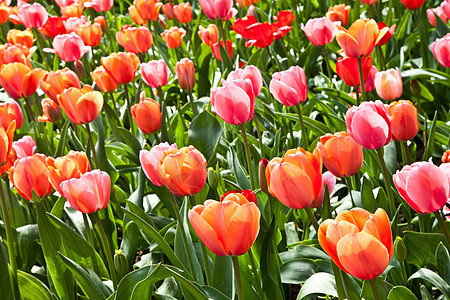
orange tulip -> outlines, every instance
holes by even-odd
[[[253,202],[249,201],[242,193],[231,193],[220,202],[213,200],[208,200],[202,205],[198,205],[189,211],[188,216],[191,224],[194,230],[205,245],[214,253],[219,256],[236,255],[243,255],[248,251],[256,239],[260,228],[260,212],[257,205]]]
[[[1,166],[5,165],[8,161],[9,160],[13,142],[15,129],[16,129],[16,124],[15,120],[13,120],[6,129],[0,126],[0,166]]]
[[[147,23],[148,21],[143,19],[138,12],[136,6],[134,5],[130,5],[128,9],[130,16],[134,22],[138,25],[142,25]]]
[[[327,14],[326,12],[326,17],[332,21],[334,22],[336,21],[340,21],[342,26],[343,26],[347,25],[349,16],[350,9],[350,5],[340,4],[329,8]]]
[[[21,158],[15,161],[14,165],[10,170],[9,176],[12,183],[20,195],[26,199],[32,201],[33,199],[33,191],[40,198],[44,197],[50,194],[52,190],[52,186],[49,181],[48,176],[48,170],[45,161],[46,157],[41,154],[36,154],[34,155]]]
[[[11,63],[18,62],[22,63],[26,65],[31,68],[31,61],[30,63],[31,54],[28,48],[27,47],[20,44],[14,45],[7,43],[8,44],[0,45],[0,66]]]
[[[45,75],[43,79],[40,83],[40,87],[49,98],[59,104],[57,96],[63,92],[66,89],[73,87],[80,89],[81,88],[79,79],[75,72],[74,72],[68,68],[63,68],[65,69],[54,71],[56,72],[50,72]]]
[[[96,18],[95,16],[94,23],[95,23],[100,25],[102,29],[102,30],[106,30],[107,29],[106,20],[104,16],[97,16]]]
[[[159,16],[159,11],[163,4],[159,2],[157,1],[159,0],[134,0],[133,4],[136,8],[137,11],[141,18],[147,20],[151,21],[155,21],[158,20]]]
[[[171,3],[167,3],[162,6],[162,11],[165,16],[166,16],[167,20],[171,20],[175,18],[174,11],[173,12],[174,5]]]
[[[183,58],[182,60],[176,63],[175,71],[177,75],[179,83],[182,89],[186,91],[190,91],[194,88],[196,81],[195,74],[195,70],[193,62],[189,59],[187,58]]]
[[[3,65],[0,70],[0,83],[5,90],[12,98],[17,99],[30,96],[35,93],[39,85],[39,83],[45,75],[46,71],[39,69],[30,69],[27,65],[20,63],[10,63],[12,64]]]
[[[43,111],[44,115],[42,116],[38,116],[38,121],[41,122],[46,122],[57,123],[61,121],[62,119],[62,112],[60,107],[57,103],[52,100],[48,98],[44,98],[43,100],[42,98],[41,104]]]
[[[186,31],[184,29],[174,26],[170,28],[165,30],[164,31],[161,35],[166,43],[167,47],[173,49],[181,46],[183,37],[186,35]]]
[[[107,57],[101,58],[101,63],[107,73],[119,84],[125,84],[134,80],[136,71],[138,66],[140,62],[137,56],[133,53],[118,52],[120,53],[114,53]]]
[[[19,104],[15,101],[11,99],[9,99],[5,101],[0,103],[0,127],[2,127],[6,130],[10,124],[14,121],[16,122],[16,129],[18,129],[22,127],[23,123],[23,113],[21,108]]]
[[[396,141],[406,141],[412,139],[418,134],[419,126],[416,107],[408,100],[401,100],[399,101],[395,101],[389,104],[387,107],[388,114],[392,117],[392,138]]]
[[[7,6],[3,3],[1,3],[0,6],[0,24],[3,24],[7,22],[9,18],[10,12],[10,10],[8,6]]]
[[[259,0],[236,0],[236,1],[239,5],[241,7],[248,7],[253,4],[255,4],[259,2]]]
[[[349,211],[343,211],[339,213],[335,220],[329,219],[324,221],[319,227],[318,238],[320,244],[324,250],[331,258],[338,267],[349,274],[363,280],[370,280],[375,278],[381,274],[386,268],[393,254],[393,246],[390,221],[385,211],[379,207],[374,215],[361,208],[354,208]]]
[[[60,9],[62,17],[68,18],[72,17],[79,18],[83,15],[83,5],[80,3],[74,3],[68,6],[62,7]]]
[[[283,158],[276,157],[270,161],[266,169],[266,177],[269,193],[271,194],[286,206],[297,209],[301,209],[310,206],[313,201],[317,199],[320,193],[322,184],[322,158],[319,149],[315,148],[313,153],[308,152],[301,148],[287,150]]]
[[[344,131],[333,134],[328,134],[320,138],[320,142],[317,143],[317,148],[320,150],[325,167],[333,174],[338,177],[348,177],[356,174],[362,166],[364,158],[363,155],[363,147],[356,142],[347,132]]]
[[[209,46],[211,46],[216,43],[218,42],[218,29],[216,25],[214,24],[210,24],[205,28],[201,26],[199,28],[198,34],[203,43],[204,43]]]
[[[84,152],[78,152],[70,150],[68,154],[65,156],[54,159],[50,157],[45,161],[47,165],[49,174],[49,180],[52,185],[59,194],[63,195],[60,185],[63,181],[68,180],[74,178],[79,178],[87,172],[91,171],[89,160]]]
[[[145,53],[149,50],[153,43],[153,39],[150,30],[146,27],[139,27],[139,28],[126,25],[121,28],[121,31],[116,33],[116,39],[119,44],[127,51],[136,54]]]
[[[100,25],[96,23],[91,24],[87,23],[86,24],[82,24],[78,26],[76,32],[81,38],[86,46],[98,46],[101,40],[103,31],[102,30],[101,25]]]
[[[446,150],[442,156],[441,159],[442,163],[450,163],[450,150]]]
[[[117,89],[118,85],[114,80],[105,70],[103,66],[98,66],[92,73],[91,71],[91,76],[93,80],[100,90],[104,92],[105,93],[111,92]]]
[[[161,126],[161,114],[160,107],[159,103],[149,98],[141,99],[139,103],[132,106],[131,108],[131,112],[134,119],[139,128],[146,134],[152,133],[158,130]]]
[[[191,6],[189,2],[185,2],[174,6],[173,9],[174,14],[177,20],[181,23],[189,23],[192,19],[193,18]]]
[[[74,124],[84,124],[88,123],[92,121],[97,117],[101,110],[103,106],[103,97],[101,93],[93,90],[90,86],[84,86],[82,90],[73,87],[65,90],[58,97],[59,103],[63,110],[69,118]]]
[[[369,56],[372,52],[374,48],[376,43],[384,36],[385,32],[390,29],[387,27],[379,30],[376,21],[372,19],[358,19],[352,24],[348,30],[343,27],[339,27],[339,29],[336,33],[336,39],[338,43],[343,49],[348,57],[353,57],[355,58],[365,56]]]
[[[28,49],[32,47],[34,42],[33,39],[34,37],[32,32],[30,29],[26,29],[22,31],[20,30],[14,29],[10,29],[7,35],[7,39],[9,43],[13,45],[20,44],[28,48]]]

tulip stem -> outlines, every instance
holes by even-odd
[[[376,150],[382,169],[383,176],[385,181],[387,190],[390,215],[391,219],[394,215],[395,211],[394,197],[393,196],[391,184],[391,176],[389,171],[387,168],[383,155],[381,148],[376,149]]]
[[[299,103],[297,106],[297,110],[300,124],[301,125],[302,137],[302,144],[304,149],[308,147],[309,145],[308,139],[306,131],[304,124],[301,107]]]
[[[29,116],[31,122],[36,122],[36,119],[34,114],[30,103],[31,99],[27,97],[24,97],[23,99],[26,105],[26,108],[28,112]]]
[[[330,86],[332,86],[332,75],[333,77],[331,70],[330,64],[329,62],[329,58],[327,53],[327,49],[325,45],[323,46],[324,56],[324,57],[326,64],[328,76],[330,80]]]
[[[34,28],[32,30],[34,34],[36,37],[38,44],[39,44],[40,52],[43,58],[45,66],[48,67],[50,67],[48,60],[47,54],[42,50],[46,47],[45,46],[44,43],[42,39],[41,33],[36,30],[38,29]],[[56,53],[55,55],[57,55]]]
[[[380,55],[381,60],[383,69],[383,71],[387,69],[386,64],[386,62],[384,56],[383,51],[381,47],[382,46],[378,46],[377,48]]]
[[[82,214],[84,223],[88,240],[89,244],[91,244],[91,246],[95,248],[94,241],[92,233],[87,216],[87,214],[83,213]]]
[[[194,103],[194,99],[193,96],[192,91],[190,91],[188,92],[190,105],[193,113],[194,119],[198,114],[197,109]]]
[[[345,178],[342,178],[342,180],[344,180],[347,186],[348,192],[349,194],[353,205],[356,206],[356,205],[353,198],[352,191],[353,190],[352,185],[351,178],[349,177]]]
[[[222,52],[220,49],[223,49],[226,55],[227,62],[229,62],[231,66],[232,62],[228,52],[228,49],[226,41],[226,37],[225,32],[223,28],[223,21],[220,19],[218,19],[218,26],[219,30],[223,43],[223,45],[222,46],[219,40],[219,49],[220,56],[222,59],[223,62],[225,58],[222,57]]]
[[[157,89],[160,105],[161,103],[161,110],[162,114],[161,123],[161,130],[162,140],[165,142],[170,141],[167,127],[169,126],[170,128],[170,123],[168,118],[167,115],[166,103],[164,97],[163,92],[161,87],[157,87]]]
[[[255,116],[254,118],[255,126],[257,130],[258,137],[260,148],[261,154],[261,158],[264,158],[264,146],[262,140],[262,133],[260,129],[259,122],[258,118]]]
[[[255,185],[253,173],[253,165],[252,165],[250,149],[246,133],[245,126],[244,124],[239,124],[242,135],[245,149],[245,152],[248,166],[248,170],[251,183],[251,187],[253,191],[255,189]]]
[[[242,286],[242,282],[240,272],[238,258],[237,256],[232,256],[233,267],[234,269],[236,279],[238,294],[238,298],[239,300],[243,300],[244,299],[244,295]],[[258,283],[259,285],[259,282]]]
[[[111,95],[110,96],[114,110],[116,113],[120,121],[120,114],[119,109],[116,104],[113,93],[111,92],[107,94]]]
[[[317,233],[318,233],[319,225],[316,219],[310,206],[308,206],[304,208],[306,213],[307,213],[309,219]]]
[[[439,210],[435,212],[434,211],[434,216],[435,215],[442,230],[447,240],[448,244],[450,244],[450,235],[448,231],[444,221],[440,213],[440,210]]]
[[[380,296],[378,288],[377,279],[378,278],[374,278],[374,279],[369,280],[369,282],[371,286],[374,299],[374,300],[378,300],[381,299]]]
[[[407,141],[400,141],[402,155],[403,157],[403,165],[408,165],[411,161],[411,159],[409,149],[407,145]]]
[[[94,162],[96,168],[100,168],[100,167],[97,156],[94,143],[93,141],[92,134],[91,132],[89,123],[86,123],[85,125],[88,136],[90,147],[91,145],[92,154]]]
[[[134,132],[133,119],[131,113],[131,107],[130,96],[128,90],[127,83],[125,83],[124,86],[126,102],[126,110],[127,118],[129,123],[129,127],[132,133]]]
[[[202,242],[200,242],[201,246],[203,260],[204,262],[204,266],[206,275],[206,279],[207,283],[208,286],[212,284],[212,280],[210,271],[210,267],[209,260],[206,247]]]
[[[100,219],[97,210],[96,212],[92,213],[99,229],[101,238],[108,264],[110,272],[111,278],[113,282],[114,289],[116,289],[117,285],[117,281],[114,263],[113,262],[113,258],[111,252],[111,251],[104,228]]]
[[[417,25],[419,29],[420,43],[422,55],[422,67],[427,69],[428,65],[428,42],[425,30],[424,26],[420,13],[420,8],[418,8],[413,10],[413,13],[416,19]]]
[[[362,63],[362,57],[358,57],[359,72],[360,78],[360,85],[361,89],[362,99],[364,102],[367,98],[366,97],[365,88],[365,84],[363,72]]]
[[[355,86],[354,89],[356,96],[356,105],[359,106],[360,104],[360,98],[358,86]]]

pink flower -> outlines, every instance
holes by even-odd
[[[48,14],[45,8],[41,4],[37,3],[30,4],[26,3],[21,5],[18,11],[17,15],[10,15],[10,18],[20,22],[27,28],[38,28],[45,24],[48,18]]]
[[[437,8],[427,9],[426,11],[429,22],[431,26],[436,27],[436,21],[435,14],[440,18],[442,19],[444,23],[446,23],[448,18],[447,14],[444,11],[442,7],[435,7]]]
[[[237,12],[237,10],[233,8],[233,0],[199,0],[200,5],[203,10],[205,14],[209,19],[214,20],[218,18],[224,20],[230,20]]]
[[[367,5],[371,5],[375,4],[378,0],[361,0],[361,3]]]
[[[448,19],[449,17],[450,19],[450,0],[446,0],[442,2],[440,6],[443,10],[445,13]]]
[[[261,91],[263,85],[262,81],[262,77],[260,72],[258,68],[252,65],[248,65],[250,66],[247,66],[243,69],[239,69],[235,71],[230,72],[227,78],[227,81],[239,80],[242,79],[242,80],[249,79],[252,83],[254,96],[257,97]]]
[[[33,156],[35,152],[36,147],[36,143],[35,142],[31,136],[25,136],[20,139],[14,142],[13,141],[12,147],[14,150],[18,159],[29,156]]]
[[[317,208],[321,206],[322,206],[324,197],[325,186],[329,187],[328,188],[329,196],[332,193],[336,184],[336,176],[334,175],[329,171],[328,171],[322,174],[322,185],[320,193],[317,199],[311,203],[310,207],[313,208]]]
[[[371,92],[375,87],[374,82],[375,76],[378,72],[378,70],[376,66],[372,66],[372,67],[370,70],[367,78],[364,85],[365,89],[365,92]],[[360,92],[361,91],[361,87],[359,87]]]
[[[78,2],[78,0],[55,0],[55,1],[60,8],[61,8],[72,5],[73,4]]]
[[[437,61],[442,65],[447,68],[450,67],[450,33],[447,33],[444,37],[440,39],[436,39],[436,41],[431,44],[431,49]]]
[[[320,18],[309,19],[306,25],[302,25],[301,27],[307,37],[311,43],[315,46],[321,46],[325,45],[329,43],[334,39],[335,33],[337,30],[335,26],[332,21],[325,17]]]
[[[56,53],[62,60],[66,62],[71,61],[75,61],[79,60],[82,56],[90,50],[90,47],[84,45],[83,40],[78,35],[74,33],[64,34],[56,36],[53,41],[53,49],[44,49],[48,52]]]
[[[22,110],[20,106],[16,101],[12,100],[7,100],[4,102],[0,103],[0,126],[6,129],[7,129],[11,122],[14,120],[16,121],[16,130],[22,127],[23,123],[23,114]]]
[[[402,95],[403,91],[403,85],[400,71],[397,67],[396,69],[391,69],[384,71],[376,73],[374,81],[374,84],[378,95],[382,98],[389,101],[398,98]]]
[[[164,86],[167,84],[169,75],[169,69],[166,63],[163,59],[157,60],[159,61],[154,60],[147,63],[141,63],[141,70],[142,78],[146,84],[153,88]]]
[[[139,154],[139,158],[144,172],[153,184],[157,186],[162,186],[163,184],[159,175],[162,169],[161,159],[165,152],[171,148],[178,149],[176,144],[171,144],[165,142],[153,147],[150,151],[146,150],[141,150]]]
[[[306,78],[304,70],[298,66],[291,66],[288,70],[280,72],[274,73],[271,80],[269,88],[270,91],[277,101],[287,106],[295,106],[302,102],[306,101],[308,93]]]
[[[93,9],[97,12],[102,12],[107,11],[111,9],[114,3],[114,1],[112,0],[91,0],[89,1],[84,3],[84,6],[88,8],[95,8]]]
[[[86,24],[88,23],[85,17],[83,16],[79,18],[74,17],[68,18],[69,19],[63,21],[64,26],[67,33],[76,32],[78,27],[81,25]]]

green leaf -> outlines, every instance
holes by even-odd
[[[228,160],[232,166],[236,180],[238,184],[242,190],[251,188],[250,180],[247,177],[238,159],[235,151],[233,147],[229,147],[228,156]]]
[[[427,131],[427,143],[424,154],[423,155],[423,159],[424,161],[428,160],[431,156],[433,152],[433,148],[435,141],[434,136],[436,131],[437,119],[437,110],[434,115],[434,116],[431,129],[430,131]]]
[[[49,290],[45,284],[35,277],[25,272],[18,270],[18,282],[21,295],[24,300],[53,300],[52,294]],[[10,298],[1,298],[4,299],[12,299]]]
[[[373,193],[372,190],[372,185],[370,179],[369,179],[365,176],[363,176],[363,178],[361,188],[361,200],[363,205],[365,209],[373,213],[374,213],[378,206]]]
[[[0,298],[5,299],[13,299],[13,295],[11,287],[10,275],[9,270],[7,254],[2,242],[0,242]]]
[[[387,300],[417,300],[417,298],[409,289],[404,286],[396,286],[389,292]]]
[[[430,270],[425,268],[421,268],[415,273],[409,277],[408,282],[413,281],[411,280],[418,279],[425,280],[429,282],[435,286],[448,298],[450,298],[450,285],[446,283],[444,279],[443,279],[438,275],[434,272]]]
[[[56,151],[55,152],[54,157],[59,157],[63,155],[67,139],[68,131],[69,125],[70,127],[71,122],[68,118],[61,129],[61,134],[59,140]]]
[[[212,285],[227,296],[231,298],[233,295],[233,268],[232,261],[230,256],[216,256],[214,261],[213,274],[213,281]]]
[[[336,285],[334,276],[328,273],[324,273],[320,272],[313,275],[305,281],[297,297],[298,300],[300,300],[312,295],[323,295],[323,294],[332,296],[337,297]]]
[[[436,265],[438,266],[439,272],[442,278],[444,278],[449,285],[450,283],[450,257],[449,253],[447,249],[441,241],[438,246],[436,250],[435,257],[436,255]]]
[[[313,260],[305,258],[299,258],[301,259],[292,260],[285,263],[280,266],[281,279],[282,283],[287,284],[299,284],[304,282],[316,272],[317,265]]]
[[[422,265],[426,264],[435,265],[435,253],[436,249],[440,242],[443,242],[445,245],[445,237],[443,234],[435,233],[422,233],[409,231],[405,231],[403,241],[407,249],[407,253],[406,260],[409,264]]]
[[[214,157],[212,157],[219,142],[223,131],[220,125],[215,116],[214,116],[206,110],[202,112],[191,122],[188,133],[189,135],[188,141],[188,145],[192,145],[204,155],[205,159],[209,162]]]
[[[19,248],[21,253],[22,261],[22,269],[25,271],[31,271],[31,269],[35,263],[37,256],[39,252],[39,246],[35,241],[39,239],[38,224],[30,224],[17,228],[18,240]]]

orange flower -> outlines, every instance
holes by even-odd
[[[249,201],[242,193],[231,193],[220,202],[213,200],[208,200],[202,205],[198,205],[189,211],[188,215],[191,225],[204,244],[214,253],[219,256],[236,255],[243,255],[249,250],[258,235],[260,227],[260,212],[257,205],[253,202]]]
[[[339,213],[335,220],[329,219],[324,221],[319,227],[318,238],[320,244],[324,250],[331,258],[338,267],[349,274],[363,280],[370,280],[375,278],[381,274],[386,268],[393,254],[393,246],[390,221],[385,211],[379,207],[374,215],[361,208],[353,208],[352,210]]]
[[[0,103],[0,126],[4,128],[6,130],[13,120],[16,122],[16,129],[18,129],[22,127],[23,123],[23,113],[21,108],[17,101],[10,99]]]
[[[93,90],[91,86],[84,86],[81,90],[73,87],[65,90],[58,96],[58,100],[60,105],[64,111],[71,121],[75,124],[83,124],[88,123],[92,121],[97,117],[101,110],[103,106],[103,97],[101,93]]]
[[[32,47],[34,42],[33,39],[34,37],[32,32],[30,29],[26,29],[22,31],[20,30],[14,29],[10,29],[7,35],[7,39],[9,43],[13,45],[20,44],[27,47],[28,49]]]
[[[195,74],[195,70],[193,62],[189,59],[187,58],[183,58],[182,60],[176,63],[175,71],[177,75],[179,83],[182,89],[186,91],[190,91],[194,88],[196,81]]]
[[[68,18],[72,17],[79,18],[83,15],[83,5],[80,3],[74,3],[68,6],[62,7],[60,9],[62,17]]]
[[[114,80],[105,70],[103,66],[98,66],[92,73],[91,71],[91,76],[93,80],[100,90],[106,93],[111,92],[117,89],[118,85]]]
[[[326,12],[326,17],[332,21],[334,22],[339,21],[340,21],[342,26],[343,26],[347,25],[349,16],[350,9],[350,5],[340,4],[329,8],[327,14]]]
[[[136,6],[134,5],[130,5],[128,9],[130,16],[134,22],[138,25],[142,25],[147,23],[148,21],[143,19],[138,12]]]
[[[147,20],[154,21],[158,20],[159,16],[159,11],[163,4],[159,2],[157,1],[159,0],[134,0],[133,5],[135,6],[138,13],[142,19]]]
[[[162,11],[165,16],[166,16],[167,20],[171,20],[175,18],[174,11],[173,12],[174,5],[171,3],[167,3],[162,6]]]
[[[191,6],[189,2],[185,2],[187,3],[182,3],[174,6],[173,9],[174,14],[177,20],[181,23],[189,23],[192,19],[193,18]]]
[[[41,122],[46,122],[57,123],[61,121],[62,119],[62,112],[60,107],[57,103],[52,100],[48,98],[44,98],[43,100],[42,98],[41,104],[43,111],[44,115],[42,116],[38,116],[38,121]]]
[[[46,71],[39,69],[30,69],[27,65],[20,63],[10,63],[12,64],[3,65],[0,70],[0,83],[2,86],[12,98],[17,99],[30,96],[38,89],[39,83],[45,75]]]
[[[134,80],[136,71],[139,64],[140,63],[138,57],[133,53],[118,52],[120,53],[114,53],[107,57],[101,58],[101,63],[107,73],[119,84],[125,84]]]
[[[54,71],[56,72],[50,72],[45,75],[43,79],[40,83],[40,87],[49,98],[59,104],[57,96],[70,87],[81,88],[79,79],[75,72],[74,72],[68,68],[63,68],[65,69]]]
[[[210,24],[205,28],[201,26],[199,28],[198,34],[203,43],[204,43],[209,46],[211,46],[216,43],[218,43],[218,29],[216,25],[214,24]]]
[[[13,120],[6,129],[0,126],[0,166],[1,166],[5,165],[8,161],[10,157],[11,150],[14,137],[14,133],[16,128],[16,124],[15,120]]]
[[[1,3],[0,6],[0,24],[3,24],[7,22],[9,18],[10,12],[10,10],[8,6],[7,6],[3,3]]]
[[[417,109],[410,100],[401,100],[399,101],[395,101],[389,104],[387,107],[388,114],[392,117],[392,138],[396,141],[406,141],[412,139],[417,135],[419,128],[417,113]]]
[[[139,28],[126,25],[121,28],[121,31],[116,33],[116,39],[119,44],[127,51],[135,54],[147,52],[153,44],[153,40],[152,35],[150,31],[147,27],[139,27]]]
[[[31,69],[31,63],[30,61],[31,55],[28,48],[27,47],[20,44],[14,45],[12,45],[8,43],[7,43],[3,45],[0,45],[0,66],[11,63],[18,62],[22,63],[30,67]]]
[[[146,134],[152,133],[158,130],[161,126],[161,114],[160,107],[159,103],[149,98],[144,98],[146,99],[141,99],[139,103],[132,106],[131,108],[131,112],[134,119],[139,128]]]
[[[388,27],[384,28],[380,31],[377,24],[375,20],[371,19],[358,19],[352,24],[348,30],[343,27],[339,26],[339,29],[336,33],[336,39],[338,43],[343,49],[348,57],[353,57],[355,58],[365,56],[369,56],[372,52],[374,48],[376,43],[383,37],[385,33],[384,31],[388,31],[390,29]]]
[[[100,25],[102,29],[102,30],[106,30],[107,29],[106,20],[104,16],[97,16],[96,18],[95,16],[94,23],[95,23]]]
[[[86,46],[96,46],[100,43],[102,36],[103,31],[102,30],[101,25],[100,25],[96,23],[91,24],[87,23],[86,24],[82,24],[78,26],[76,32],[81,38]]]
[[[241,7],[248,7],[253,4],[255,4],[259,2],[259,0],[236,0],[236,1],[239,5]]]
[[[161,34],[168,48],[169,48],[173,49],[181,46],[183,37],[185,36],[186,32],[184,29],[174,26],[161,33]]]

